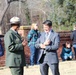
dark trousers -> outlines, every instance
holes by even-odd
[[[38,57],[39,59],[39,54],[40,50],[36,49],[35,58],[35,64],[38,65],[39,64]]]
[[[40,69],[41,75],[48,75],[48,72],[49,66],[51,70],[53,75],[60,75],[59,70],[58,63],[54,64],[48,63],[43,63],[41,64],[40,65]]]
[[[23,71],[23,67],[9,67],[11,71],[12,75],[23,75],[24,69]]]
[[[76,60],[76,48],[74,47],[75,58]]]

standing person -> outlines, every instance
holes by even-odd
[[[39,36],[38,25],[35,23],[34,22],[31,26],[31,30],[29,32],[27,37],[28,41],[28,45],[30,49],[30,64],[33,65],[38,63],[37,60],[38,55],[38,51],[35,46],[35,42],[36,42]]]
[[[4,54],[4,50],[2,44],[2,40],[0,38],[0,56],[3,56]]]
[[[4,41],[6,53],[6,66],[10,68],[12,75],[23,75],[23,69],[25,65],[25,57],[24,50],[24,46],[26,46],[26,43],[24,39],[22,42],[21,37],[18,33],[19,32],[17,32],[20,26],[20,18],[18,17],[12,17],[10,20],[11,26],[10,30],[6,33],[4,37]]]
[[[61,53],[61,57],[63,61],[70,60],[74,59],[73,58],[72,46],[70,42],[68,41],[64,44],[63,45],[62,52]]]
[[[72,32],[70,38],[71,36],[71,40],[73,41],[73,47],[75,55],[75,60],[76,58],[76,24],[74,27],[74,31]]]
[[[48,75],[48,72],[49,66],[51,70],[53,75],[60,75],[59,72],[59,62],[57,54],[57,50],[59,47],[59,43],[60,41],[58,33],[54,32],[52,29],[52,22],[49,20],[45,20],[47,21],[43,22],[43,26],[44,32],[42,32],[40,38],[39,37],[35,45],[36,47],[36,48],[40,49],[41,52],[39,56],[39,61],[41,64],[40,65],[40,69],[41,75]]]

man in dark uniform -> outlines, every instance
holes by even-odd
[[[4,41],[6,53],[6,66],[10,68],[12,75],[23,75],[23,69],[25,65],[25,57],[24,50],[24,46],[26,46],[26,42],[23,40],[22,42],[21,36],[17,33],[19,32],[17,32],[20,26],[20,18],[18,17],[12,17],[10,20],[11,26],[10,30],[6,33],[4,37]]]

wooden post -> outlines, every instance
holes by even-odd
[[[29,26],[20,26],[19,31],[18,31],[22,38],[26,40],[27,39],[27,35],[31,27]],[[30,62],[30,50],[28,46],[25,46],[24,51],[25,51],[26,63],[27,64],[31,63]]]

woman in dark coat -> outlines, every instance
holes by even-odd
[[[31,26],[31,30],[29,32],[27,37],[28,41],[28,45],[30,49],[30,63],[31,65],[38,64],[37,60],[38,56],[38,50],[36,49],[35,44],[39,36],[38,25],[35,23],[34,22]]]

